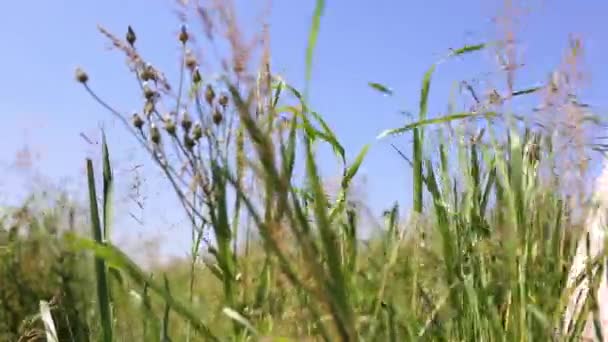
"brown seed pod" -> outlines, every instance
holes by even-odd
[[[197,84],[201,82],[202,80],[202,78],[198,69],[199,68],[196,68],[193,73],[192,78],[193,83]]]
[[[191,53],[193,52],[189,51],[186,54],[185,60],[185,64],[188,69],[192,71],[196,68],[197,64],[197,62],[196,57]]]
[[[153,98],[156,94],[156,92],[147,85],[144,85],[144,94],[145,98],[149,100],[153,99]]]
[[[192,126],[192,121],[187,111],[184,111],[182,118],[181,125],[184,130],[184,131],[188,132]]]
[[[136,36],[135,33],[130,25],[129,24],[127,32],[126,37],[127,42],[133,47],[136,40]]]
[[[86,72],[82,69],[81,68],[77,68],[75,72],[75,76],[77,81],[80,83],[85,84],[88,80],[88,76]]]
[[[189,36],[185,25],[182,25],[181,28],[179,36],[179,40],[183,43],[181,44],[186,44],[187,40],[188,42]]]
[[[212,119],[213,119],[214,124],[218,125],[221,124],[222,120],[223,120],[223,116],[220,110],[218,109],[217,108],[214,112]]]
[[[227,95],[226,94],[222,94],[219,99],[219,104],[225,109],[227,106],[229,100]]]
[[[151,113],[155,110],[155,105],[153,100],[147,100],[144,106],[143,111],[143,112],[146,117],[149,117]]]
[[[215,97],[215,93],[211,85],[207,85],[205,94],[205,98],[208,104],[211,106]]]
[[[150,64],[146,64],[140,74],[140,76],[143,81],[156,80],[156,76],[155,72],[153,68]]]
[[[132,117],[132,122],[135,127],[140,130],[141,130],[144,124],[144,122],[140,116],[139,117],[138,113],[134,113]]]
[[[151,141],[155,144],[159,144],[161,139],[161,137],[160,133],[158,129],[154,123],[153,122],[150,126],[150,135]]]
[[[194,124],[194,125],[192,133],[192,136],[194,140],[199,140],[202,136],[202,127],[200,123],[201,122],[198,122]]]
[[[176,127],[175,123],[170,115],[167,115],[164,120],[165,124],[165,129],[169,135],[170,134],[171,136],[175,136],[176,132]]]
[[[189,134],[184,134],[184,139],[183,137],[184,143],[184,144],[187,150],[192,151],[195,145],[195,140],[194,140],[187,135]]]

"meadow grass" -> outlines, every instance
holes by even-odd
[[[242,61],[234,61],[233,70],[215,82],[204,81],[194,57],[188,53],[189,33],[184,26],[178,37],[183,49],[179,85],[174,95],[159,71],[145,61],[137,49],[135,31],[129,26],[125,41],[101,29],[117,48],[127,55],[145,100],[141,111],[128,118],[97,95],[87,74],[79,68],[76,78],[95,99],[121,121],[157,165],[176,194],[192,227],[192,258],[150,270],[137,264],[111,242],[114,177],[110,157],[111,143],[103,139],[101,201],[96,188],[94,164],[87,159],[89,202],[88,212],[91,238],[76,229],[56,229],[61,213],[18,215],[2,223],[8,233],[0,260],[0,311],[0,336],[8,340],[58,336],[60,341],[145,341],[253,340],[268,341],[338,340],[343,341],[521,341],[576,340],[585,325],[582,319],[568,335],[561,335],[560,325],[571,290],[566,287],[567,274],[582,232],[560,187],[560,175],[548,172],[556,155],[551,135],[529,127],[495,106],[495,97],[467,112],[456,112],[433,118],[426,116],[432,77],[438,65],[454,57],[482,51],[488,44],[473,45],[453,50],[441,61],[430,66],[422,80],[417,121],[385,132],[380,137],[412,133],[413,209],[407,220],[397,205],[384,212],[382,228],[368,240],[360,241],[361,211],[349,192],[368,151],[368,145],[351,158],[327,122],[307,103],[314,51],[325,2],[318,0],[306,53],[306,85],[303,93],[272,72],[267,58],[261,60],[261,71],[249,79]],[[324,143],[334,151],[342,169],[339,190],[328,194],[319,170],[315,149]],[[544,87],[510,91],[501,101],[542,91]],[[466,124],[480,128],[473,137],[465,135]],[[598,309],[591,297],[583,308],[588,313]],[[242,48],[233,36],[227,39],[235,51]],[[390,94],[389,88],[373,82],[372,88]],[[428,131],[432,129],[444,138],[433,142]],[[305,173],[303,181],[294,175],[298,167]],[[216,25],[236,25],[223,17]],[[254,231],[241,242],[243,229]],[[51,301],[54,292],[61,293],[62,300]],[[450,124],[463,128],[451,135]],[[204,238],[206,232],[212,232],[212,241]],[[167,115],[159,108],[174,108]]]

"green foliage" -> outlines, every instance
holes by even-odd
[[[176,112],[166,117],[158,112],[163,87],[160,73],[138,59],[132,64],[145,97],[142,115],[136,114],[132,123],[95,94],[87,77],[78,77],[95,101],[118,116],[166,177],[192,224],[192,256],[146,270],[111,242],[114,179],[105,134],[102,146],[102,206],[99,212],[93,162],[87,159],[89,211],[92,238],[56,229],[58,217],[41,213],[21,215],[14,224],[6,224],[7,241],[0,258],[0,338],[13,341],[35,330],[51,335],[55,326],[59,340],[232,341],[268,340],[279,341],[325,340],[330,341],[554,341],[569,293],[564,282],[580,235],[554,175],[543,176],[540,171],[555,156],[550,141],[544,133],[508,126],[506,141],[499,139],[492,121],[505,119],[498,110],[471,111],[427,118],[432,77],[441,61],[432,65],[422,77],[418,121],[382,133],[380,138],[412,132],[414,138],[412,191],[414,217],[404,220],[397,204],[385,212],[382,227],[364,242],[357,234],[366,228],[352,188],[371,145],[366,145],[352,158],[322,115],[309,108],[308,86],[324,2],[317,0],[306,53],[306,83],[303,96],[294,86],[272,74],[267,63],[254,86],[240,84],[240,75],[224,75],[214,85],[204,84],[198,68],[190,68],[191,98],[182,98],[182,87],[187,80],[186,55],[181,63]],[[314,149],[317,141],[334,150],[341,168],[339,190],[327,191]],[[486,127],[470,139],[450,135],[446,125],[485,118]],[[448,58],[483,50],[485,43],[450,51]],[[133,43],[128,44],[103,31],[128,56],[134,56]],[[371,82],[368,86],[387,95],[395,95],[387,86]],[[435,146],[426,131],[436,129],[442,139]],[[587,313],[598,308],[593,295],[584,306]],[[511,94],[518,97],[532,94],[540,89],[530,88]],[[58,290],[63,295],[60,303],[50,300]],[[584,323],[581,319],[571,337],[579,333]],[[214,92],[222,87],[226,91],[218,98]],[[180,38],[184,54],[188,40]],[[240,241],[242,230],[248,231],[244,242]],[[188,113],[199,114],[195,124]],[[155,85],[141,82],[143,78],[155,81]]]

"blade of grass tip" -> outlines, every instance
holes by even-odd
[[[393,95],[393,91],[391,89],[384,85],[379,83],[373,82],[368,82],[368,85],[373,89],[387,96],[391,96]]]
[[[311,111],[311,115],[320,123],[322,128],[325,134],[321,136],[331,145],[335,152],[341,160],[343,164],[346,162],[345,157],[345,150],[343,146],[339,142],[334,132],[330,128],[329,126],[324,120],[317,112]]]
[[[95,270],[97,285],[98,301],[104,342],[112,342],[112,335],[111,312],[105,262],[102,258],[95,257]],[[97,203],[93,165],[91,159],[86,160],[88,180],[88,185],[92,231],[95,241],[100,244],[103,244],[102,230]]]
[[[423,205],[423,191],[422,187],[423,183],[423,153],[424,131],[421,126],[413,129],[413,154],[412,152],[414,166],[413,173],[413,211],[421,214]],[[434,63],[427,71],[424,76],[422,83],[419,108],[419,121],[427,120],[428,100],[431,78],[436,66]]]
[[[40,311],[41,318],[43,322],[47,342],[59,342],[54,321],[51,312],[49,303],[42,299],[39,303]]]
[[[520,96],[530,94],[538,91],[544,88],[539,86],[537,87],[533,87],[513,92],[512,96]]]
[[[313,15],[311,28],[309,34],[308,43],[306,51],[306,79],[305,94],[304,98],[308,99],[309,92],[309,88],[312,72],[312,63],[314,52],[316,46],[320,25],[321,18],[323,14],[325,6],[325,0],[317,0]]]
[[[349,188],[352,180],[358,171],[369,149],[369,145],[366,144],[359,153],[355,159],[352,165],[345,169],[343,178],[341,183],[341,187],[339,197],[335,207],[331,210],[329,219],[331,223],[332,222],[343,207],[346,201],[346,195]]]
[[[102,160],[103,178],[103,208],[104,222],[103,220],[104,228],[104,241],[110,241],[113,209],[113,177],[106,137],[105,132],[102,132],[102,154],[103,162]]]
[[[93,252],[96,257],[102,259],[110,265],[124,271],[138,284],[142,286],[147,283],[149,289],[153,291],[165,301],[170,304],[174,312],[190,322],[196,331],[200,333],[207,339],[213,341],[218,341],[209,328],[199,319],[197,314],[191,309],[178,300],[161,285],[149,278],[144,271],[121,250],[109,243],[103,244],[97,242],[93,240],[80,237],[72,233],[68,233],[65,238],[72,250],[79,251],[87,250]]]
[[[479,51],[485,48],[488,45],[485,43],[481,43],[479,44],[471,45],[467,45],[455,50],[452,50],[450,54],[448,55],[453,56],[459,56],[470,53],[474,52]]]

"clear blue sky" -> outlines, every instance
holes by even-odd
[[[81,65],[89,72],[92,87],[126,113],[138,108],[135,83],[127,73],[121,53],[106,50],[107,41],[95,30],[98,22],[121,36],[129,23],[137,30],[139,48],[174,80],[178,63],[178,46],[174,36],[178,26],[172,0],[151,0],[61,1],[5,1],[0,12],[0,40],[3,46],[0,62],[0,115],[2,119],[0,153],[0,200],[13,200],[26,193],[34,173],[22,175],[12,166],[17,152],[27,145],[37,158],[33,170],[50,182],[64,185],[76,191],[82,190],[84,157],[99,155],[99,147],[87,144],[80,136],[81,132],[96,138],[101,122],[107,127],[119,179],[119,200],[124,201],[133,176],[127,169],[148,158],[137,153],[133,139],[73,81],[73,70]],[[497,2],[474,0],[387,1],[337,1],[328,1],[322,22],[314,68],[311,98],[313,105],[327,120],[351,154],[375,138],[380,131],[401,125],[404,119],[396,112],[416,109],[421,77],[426,68],[449,49],[495,38],[495,26],[490,19],[498,10]],[[522,87],[544,80],[547,74],[558,65],[568,43],[568,33],[576,33],[583,38],[586,50],[585,69],[592,77],[585,100],[605,109],[604,93],[608,87],[606,24],[608,4],[602,1],[535,1],[529,2],[530,13],[522,17],[520,30],[525,63],[530,65],[517,83]],[[270,20],[273,68],[301,87],[304,74],[304,54],[314,0],[284,1],[274,0]],[[397,200],[409,206],[411,171],[384,141],[374,145],[361,171],[368,181],[366,196],[376,212]],[[144,190],[148,197],[146,212],[133,212],[147,217],[145,229],[126,215],[134,206],[130,205],[119,211],[121,228],[138,234],[159,233],[188,237],[172,198],[159,195],[167,188],[154,167],[147,166],[142,172],[146,179]],[[454,61],[439,68],[431,93],[430,113],[434,115],[443,111],[451,83],[492,69],[494,62],[487,53],[461,61]],[[265,1],[240,0],[236,4],[248,23]],[[380,82],[394,89],[397,95],[392,98],[382,96],[367,86],[368,81]],[[179,238],[174,251],[185,247]]]

